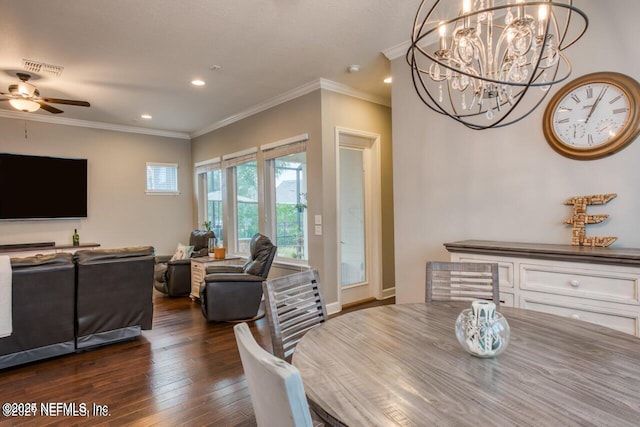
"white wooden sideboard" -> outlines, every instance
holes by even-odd
[[[640,249],[580,247],[568,245],[467,240],[445,244],[452,261],[465,262],[494,262],[499,264],[500,294],[501,303],[506,306],[530,309],[573,318],[605,326],[640,337]]]

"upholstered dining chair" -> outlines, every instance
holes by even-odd
[[[482,299],[492,301],[499,306],[499,290],[498,263],[452,262],[428,262],[426,273],[426,292],[425,301],[428,303],[436,301],[466,301]]]
[[[266,281],[262,283],[265,299],[265,307],[269,324],[274,355],[285,360],[289,360],[294,351],[295,347],[305,333],[326,321],[328,317],[320,288],[320,282],[317,270],[307,270],[302,272]]]
[[[301,427],[314,426],[307,402],[301,377],[297,368],[269,353],[257,344],[246,322],[234,325],[234,331],[256,419],[258,426]]]

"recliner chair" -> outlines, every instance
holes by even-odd
[[[250,257],[243,266],[224,265],[207,267],[207,275],[200,291],[201,306],[204,317],[209,321],[245,320],[255,318],[258,314],[262,297],[262,283],[267,277],[277,250],[269,238],[257,232],[251,239],[250,248]]]
[[[171,297],[188,295],[191,291],[191,271],[190,267],[191,263],[190,259],[174,260],[170,260],[171,255],[166,256],[157,256],[154,272],[154,288],[160,292]],[[194,247],[191,258],[207,256],[209,238],[215,238],[214,231],[193,230],[190,236],[189,245]]]

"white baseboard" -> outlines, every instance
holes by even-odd
[[[339,302],[335,302],[326,305],[327,314],[330,315],[337,313],[339,313],[341,310],[341,306]]]
[[[395,285],[394,287],[383,289],[382,294],[382,299],[387,299],[395,296],[395,289],[396,291]]]

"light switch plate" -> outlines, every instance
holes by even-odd
[[[319,236],[322,235],[322,226],[320,225],[316,225],[315,228],[315,235]]]
[[[320,215],[315,215],[315,225],[321,225],[322,223],[322,216]]]

